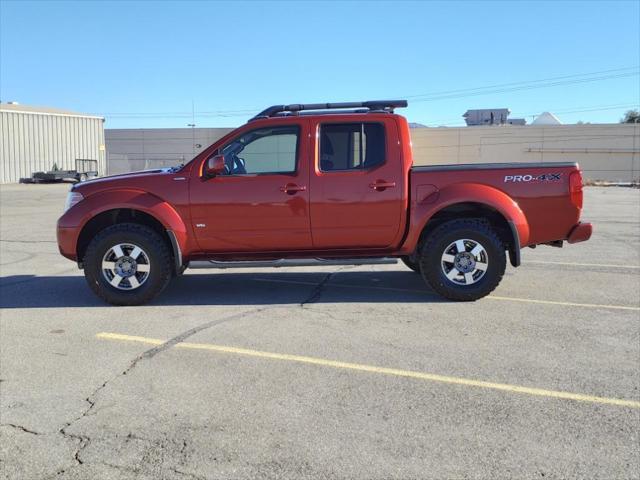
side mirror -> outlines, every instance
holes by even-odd
[[[208,158],[204,165],[204,176],[207,178],[212,178],[221,173],[225,171],[225,161],[223,155],[216,155]]]

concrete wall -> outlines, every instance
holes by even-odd
[[[507,162],[578,162],[583,170],[586,179],[627,182],[640,180],[640,124],[593,124],[587,125],[535,126],[509,126],[411,129],[414,154],[414,163],[419,165]]]
[[[580,163],[587,179],[628,182],[640,180],[640,124],[595,124],[589,125],[535,126],[503,126],[436,128],[416,128],[411,130],[415,165],[425,165],[504,162],[559,162],[574,161]],[[110,174],[142,169],[173,165],[188,161],[193,157],[194,143],[202,146],[195,149],[196,154],[232,129],[175,129],[108,130],[106,134],[108,161],[107,170]]]
[[[190,161],[194,156],[230,131],[231,128],[182,128],[178,129],[106,129],[105,134],[107,146],[107,173],[111,175],[128,172],[176,165]]]
[[[296,159],[296,146],[297,136],[293,133],[288,134],[274,135],[264,137],[248,145],[244,149],[238,156],[245,160],[245,167],[247,172],[252,173],[280,172],[295,171]]]
[[[19,111],[20,106],[9,105],[5,108],[4,104],[0,109],[0,183],[17,183],[21,177],[30,177],[34,172],[51,170],[55,163],[59,169],[68,170],[75,169],[75,159],[94,159],[98,161],[98,173],[103,176],[106,172],[106,161],[103,119],[99,117],[86,116],[58,113],[30,111]]]

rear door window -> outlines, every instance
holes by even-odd
[[[383,125],[379,123],[340,123],[338,124],[321,124],[320,129],[320,169],[324,172],[358,170],[369,169],[385,163],[385,130]]]

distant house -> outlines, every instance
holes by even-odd
[[[480,109],[468,110],[463,116],[468,127],[469,126],[494,125],[502,125],[506,124],[515,125],[526,125],[526,119],[509,119],[510,111],[508,108],[495,108],[493,109]]]
[[[547,112],[543,112],[534,119],[532,123],[534,125],[561,125],[562,123],[553,113]]]

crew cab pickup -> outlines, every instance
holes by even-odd
[[[395,108],[407,106],[406,100],[339,103],[281,105],[268,108],[212,145],[181,167],[100,178],[74,185],[68,194],[66,210],[58,222],[57,235],[61,255],[77,262],[96,295],[115,305],[137,305],[151,300],[188,267],[205,266],[224,268],[257,264],[287,265],[373,263],[396,257],[419,274],[434,291],[449,299],[467,301],[487,296],[500,282],[508,259],[515,268],[520,264],[520,248],[542,244],[557,246],[589,240],[592,224],[580,222],[583,199],[581,171],[575,163],[534,163],[413,166],[410,130],[405,118],[394,113]]]

